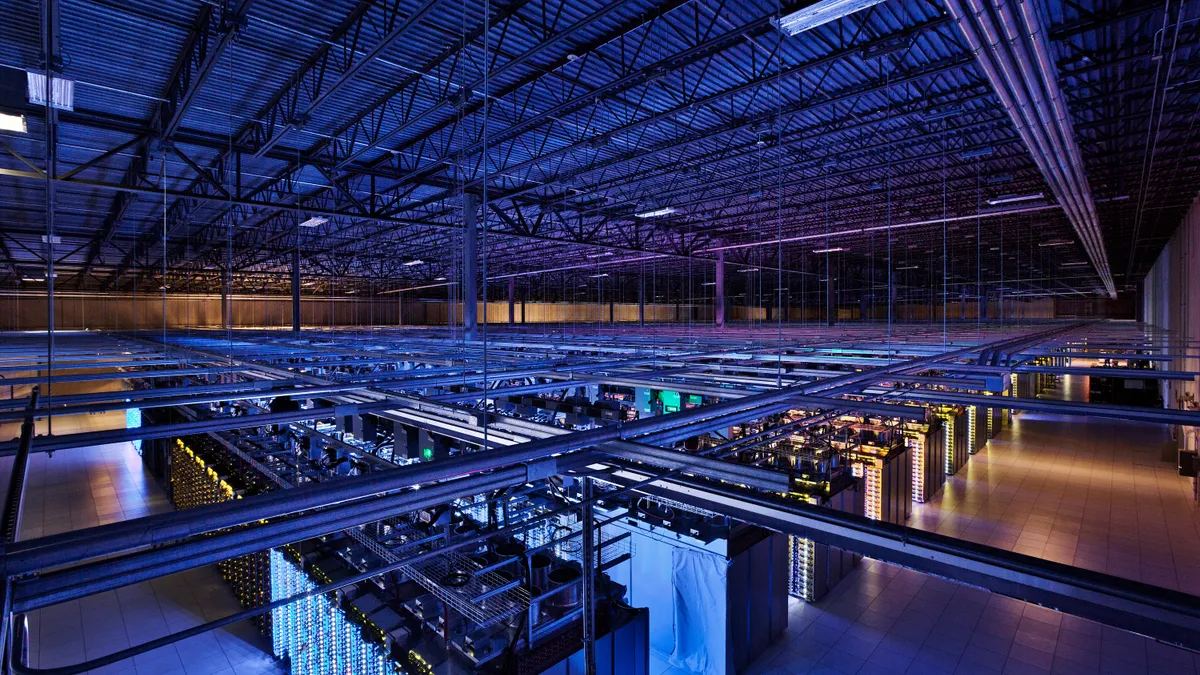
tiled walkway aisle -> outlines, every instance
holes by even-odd
[[[1160,449],[1167,433],[1160,426],[1024,413],[948,483],[940,499],[916,509],[911,525],[1200,595],[1200,511],[1189,501],[1190,481],[1176,475],[1175,465],[1160,460]],[[1022,674],[1125,674],[1200,675],[1200,656],[1068,615],[866,559],[863,566],[819,603],[793,605],[788,634],[750,668],[750,673],[795,674],[803,673]],[[1047,396],[1078,398],[1087,387],[1085,378],[1073,378]]]
[[[238,611],[237,601],[211,566],[36,611],[30,617],[31,664],[36,667],[66,666],[110,653]],[[157,513],[172,509],[161,489],[143,469],[136,453],[128,443],[55,453],[52,458],[42,452],[31,457],[22,538],[27,539]],[[268,655],[264,639],[246,622],[192,638],[121,663],[90,672],[111,675],[253,675],[280,673]]]

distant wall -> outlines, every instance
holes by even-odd
[[[56,294],[55,328],[66,330],[153,330],[164,325],[164,309],[167,328],[209,328],[222,326],[219,295],[168,295],[164,303],[162,296],[107,293],[88,294],[65,292]],[[366,298],[348,297],[303,297],[301,303],[302,326],[398,325],[462,325],[462,305],[441,300],[384,295]],[[986,320],[1020,320],[1099,317],[1132,318],[1131,302],[1083,299],[1037,298],[989,302]],[[532,324],[617,322],[630,323],[639,321],[637,303],[516,303],[514,308],[514,322]],[[287,296],[233,296],[233,326],[238,327],[287,328],[291,327],[291,298]],[[44,330],[46,326],[46,299],[43,293],[0,293],[0,330]],[[898,322],[940,322],[944,316],[950,320],[977,320],[979,304],[969,300],[964,309],[959,301],[931,306],[926,303],[898,303],[891,318]],[[646,322],[713,322],[714,314],[711,304],[646,304]],[[887,305],[842,306],[837,311],[839,321],[887,320]],[[764,307],[729,306],[725,314],[729,322],[775,320],[776,315]],[[824,307],[812,304],[785,308],[790,321],[818,321],[824,318]],[[503,301],[486,303],[487,320],[492,325],[508,323],[508,303]],[[482,302],[478,306],[479,321],[483,322],[485,308]]]
[[[1170,332],[1170,339],[1180,345],[1195,344],[1200,338],[1200,201],[1194,201],[1179,228],[1166,246],[1143,282],[1142,303],[1142,320]],[[1176,400],[1188,393],[1200,401],[1200,377],[1189,381],[1170,381],[1164,393],[1164,405],[1176,408]],[[1188,358],[1176,358],[1172,365],[1173,370],[1200,371],[1200,357],[1194,356]],[[1197,449],[1194,435],[1189,441],[1190,449]]]

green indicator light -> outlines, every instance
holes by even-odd
[[[431,448],[425,448],[422,450],[422,454],[425,459],[432,459],[434,455],[434,450]]]

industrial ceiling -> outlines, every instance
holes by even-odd
[[[649,274],[690,288],[709,283],[718,253],[735,263],[733,282],[812,293],[832,274],[865,295],[892,280],[908,293],[1103,296],[1135,289],[1199,189],[1194,122],[1199,104],[1196,3],[1092,0],[1014,6],[1018,34],[1029,44],[989,49],[987,22],[1003,25],[1004,16],[974,16],[969,1],[889,0],[792,36],[777,19],[808,4],[737,0],[452,2],[448,0],[60,0],[57,34],[46,40],[39,3],[9,1],[0,16],[0,109],[25,115],[27,131],[0,131],[0,285],[8,289],[43,289],[51,253],[59,290],[214,290],[225,279],[242,292],[287,289],[295,255],[313,292],[444,292],[460,272],[464,201],[479,203],[488,286],[511,277],[550,296],[601,277],[618,298],[635,292],[633,278]],[[30,74],[45,73],[47,53],[55,76],[74,82],[73,101],[55,112],[56,160],[48,167],[45,106],[31,104],[23,87]],[[1026,85],[1040,67],[1046,94],[1005,87],[1006,62]],[[1038,104],[1033,125],[1021,121],[1023,95]],[[47,233],[47,204],[55,211],[53,236]]]

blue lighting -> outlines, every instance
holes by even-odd
[[[138,408],[128,408],[126,411],[126,429],[139,428],[142,426],[142,411]],[[140,456],[142,452],[142,442],[140,439],[132,441],[133,446]]]
[[[308,597],[272,611],[273,633],[273,650],[277,657],[289,657],[291,675],[388,675],[394,672],[392,661],[381,647],[364,639],[361,627],[351,622],[339,607],[324,594]],[[270,554],[272,602],[314,589],[317,585],[279,549],[271,549]]]

